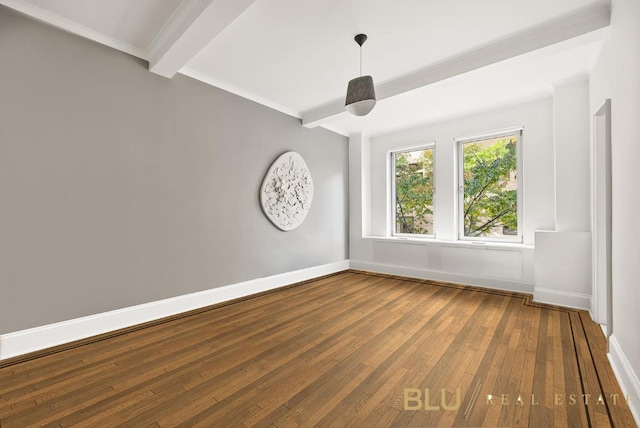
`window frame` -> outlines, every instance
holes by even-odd
[[[391,217],[390,215],[390,236],[404,238],[429,239],[435,239],[436,211],[436,171],[437,167],[436,162],[436,142],[432,141],[427,143],[394,149],[388,152],[388,157],[390,164],[390,189],[391,191],[389,196]],[[396,206],[396,161],[395,157],[399,154],[428,149],[432,150],[432,155],[433,195],[432,199],[433,223],[433,233],[429,234],[422,234],[400,233],[396,232],[397,219]]]
[[[456,166],[458,170],[456,175],[457,179],[458,198],[457,199],[457,213],[458,219],[457,223],[458,231],[457,235],[459,241],[493,242],[514,243],[523,243],[524,218],[523,214],[524,202],[523,192],[524,184],[524,175],[522,154],[523,150],[523,136],[524,126],[509,128],[468,136],[455,138],[457,154]],[[517,183],[516,196],[517,210],[516,210],[518,221],[517,235],[512,237],[473,237],[464,235],[464,144],[509,136],[516,135],[517,139],[516,144],[516,169]]]

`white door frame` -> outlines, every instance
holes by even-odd
[[[592,162],[592,261],[593,295],[592,314],[595,321],[602,325],[607,339],[613,332],[612,311],[612,295],[611,216],[611,100],[607,99],[593,117]]]

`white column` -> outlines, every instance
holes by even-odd
[[[580,80],[559,84],[554,87],[554,108],[555,176],[556,202],[555,230],[559,232],[570,231],[577,231],[586,232],[590,231],[590,130],[589,107],[589,89],[587,77]]]
[[[349,254],[350,260],[370,260],[371,244],[363,241],[362,237],[371,235],[370,221],[371,215],[370,192],[370,146],[369,139],[361,134],[355,134],[349,137]]]

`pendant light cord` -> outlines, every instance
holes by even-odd
[[[359,34],[354,37],[355,42],[359,45],[360,51],[359,49],[360,57],[360,64],[359,62],[360,69],[359,67],[360,73],[360,77],[362,77],[362,46],[367,39],[367,36],[364,34]]]

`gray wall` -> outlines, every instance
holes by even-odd
[[[148,72],[146,62],[31,20],[0,6],[0,334],[289,271],[347,259],[348,139],[323,129],[307,130],[299,120],[178,74],[171,81]],[[264,217],[259,204],[259,186],[269,166],[283,151],[297,150],[307,162],[315,184],[314,202],[304,223],[292,232],[280,232]]]

